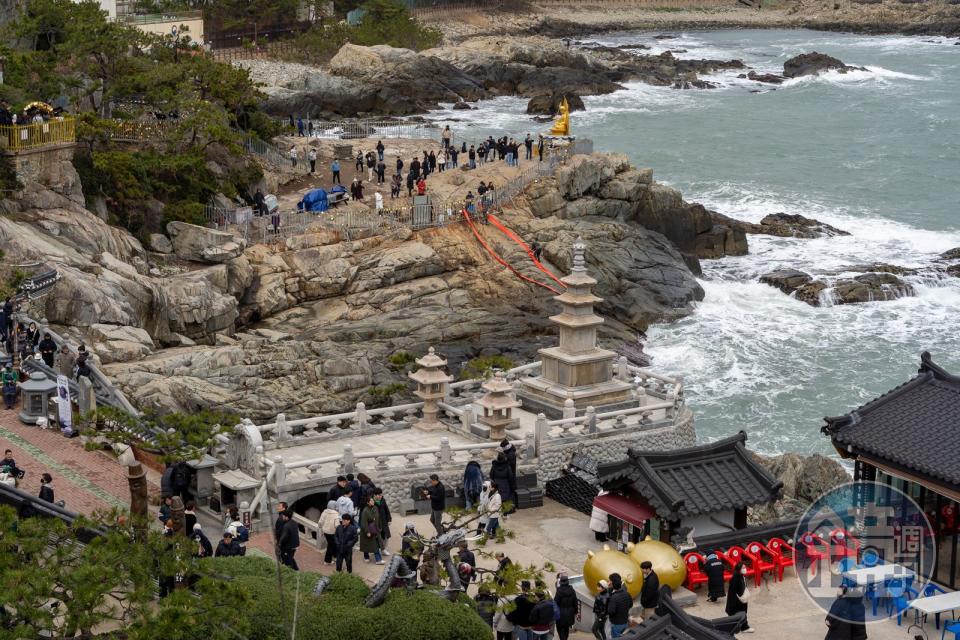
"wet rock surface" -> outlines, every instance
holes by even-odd
[[[822,72],[829,71],[837,71],[841,73],[847,73],[851,71],[867,71],[866,67],[859,67],[847,65],[840,60],[831,56],[817,52],[811,52],[798,55],[788,60],[784,64],[783,77],[788,78],[794,78],[809,75],[817,75]]]

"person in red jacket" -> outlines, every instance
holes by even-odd
[[[416,183],[417,190],[417,194],[421,196],[425,195],[426,191],[426,181],[422,176]]]

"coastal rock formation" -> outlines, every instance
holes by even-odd
[[[385,365],[396,351],[423,353],[429,345],[441,349],[454,367],[481,353],[504,353],[518,361],[534,358],[538,348],[554,340],[547,332],[547,319],[554,310],[553,293],[519,279],[490,257],[467,228],[459,225],[419,233],[403,228],[384,234],[345,240],[338,231],[317,227],[287,239],[282,247],[248,246],[229,233],[178,223],[171,226],[173,252],[147,251],[125,231],[112,227],[70,199],[31,183],[20,200],[2,202],[6,215],[0,217],[0,246],[13,261],[42,255],[63,274],[54,293],[32,304],[29,311],[75,341],[85,341],[126,395],[139,405],[185,410],[207,407],[230,408],[259,419],[283,411],[292,416],[350,408],[359,400],[380,401],[387,386],[405,378]],[[704,295],[685,259],[669,239],[638,224],[635,211],[659,207],[658,200],[643,201],[654,184],[651,171],[631,168],[625,156],[596,154],[570,163],[552,179],[533,184],[529,205],[521,199],[501,216],[521,237],[544,246],[543,260],[559,275],[570,269],[569,247],[578,236],[589,242],[589,267],[599,281],[597,292],[606,299],[599,310],[608,317],[600,340],[612,349],[630,342],[651,323],[683,316]],[[546,279],[527,254],[493,226],[481,226],[480,232],[499,255],[534,280]],[[557,215],[531,211],[553,199],[560,199]],[[154,237],[153,249],[167,248]]]
[[[716,223],[740,230],[748,234],[759,234],[783,237],[814,238],[851,235],[847,232],[819,221],[796,214],[777,213],[767,215],[758,223],[750,223],[731,218],[718,213],[712,213],[713,218]]]
[[[250,69],[256,79],[262,78],[268,98],[266,108],[279,115],[294,113],[311,113],[319,116],[408,115],[437,108],[440,102],[474,101],[487,96],[486,90],[474,80],[447,62],[409,50],[380,45],[368,48],[346,43],[329,64],[328,70],[303,65],[262,60],[243,61],[238,63]]]
[[[692,257],[695,265],[697,258],[711,259],[729,255],[744,255],[747,251],[746,237],[742,231],[731,226],[715,222],[710,212],[700,205],[686,203],[677,190],[654,182],[651,169],[631,169],[625,156],[615,154],[578,156],[557,171],[556,176],[532,186],[528,192],[531,210],[538,217],[555,216],[562,219],[575,219],[587,216],[601,216],[623,222],[634,222],[667,238],[683,254]]]
[[[585,110],[584,102],[580,96],[571,92],[563,92],[561,93],[545,94],[532,97],[528,102],[526,109],[526,113],[531,114],[543,114],[553,116],[558,113],[561,102],[566,98],[571,112]]]
[[[783,482],[783,497],[774,504],[751,507],[749,515],[750,524],[763,524],[801,516],[806,509],[824,494],[834,488],[850,481],[850,477],[843,467],[836,461],[819,454],[804,457],[793,452],[772,457],[752,454],[775,477]]]
[[[851,71],[868,71],[863,67],[856,67],[847,65],[838,59],[818,52],[799,54],[785,62],[783,74],[785,78],[793,78],[808,75],[817,75],[821,72],[834,70],[840,73],[847,73]]]
[[[785,79],[785,77],[770,73],[766,74],[760,74],[752,70],[746,74],[740,74],[738,78],[744,78],[759,82],[771,84],[782,84]]]
[[[808,273],[791,269],[783,269],[762,275],[759,281],[773,286],[803,302],[815,306],[821,306],[825,304],[849,304],[890,300],[915,295],[914,287],[890,272],[870,272],[850,278],[836,279],[831,285],[823,279],[816,279]]]

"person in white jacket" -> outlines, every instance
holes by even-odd
[[[326,542],[326,547],[324,563],[331,566],[336,555],[335,529],[341,520],[341,516],[338,510],[336,501],[328,501],[326,509],[322,512],[318,522],[318,529],[323,536]]]
[[[357,515],[357,511],[352,498],[352,494],[353,492],[348,485],[346,492],[337,499],[335,507],[341,518],[345,515],[349,515],[355,519]]]
[[[485,508],[485,512],[489,518],[486,529],[486,533],[490,536],[495,535],[496,531],[499,527],[499,521],[501,516],[502,504],[502,500],[499,492],[496,483],[491,481],[489,489],[488,500]]]
[[[604,511],[593,505],[589,527],[594,532],[596,540],[602,542],[607,540],[609,529],[608,514]],[[601,491],[598,497],[603,495],[607,492]]]
[[[478,501],[478,512],[480,516],[476,532],[478,536],[483,533],[489,521],[489,517],[486,512],[486,507],[489,501],[489,496],[491,481],[488,480],[483,482],[481,492]]]

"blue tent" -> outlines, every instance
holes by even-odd
[[[326,190],[320,188],[309,191],[297,205],[299,210],[303,210],[311,212],[322,212],[327,211],[329,207]]]

